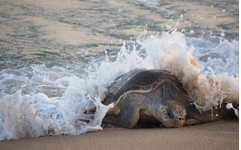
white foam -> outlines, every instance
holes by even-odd
[[[226,106],[227,109],[233,109],[236,116],[239,118],[239,110],[234,108],[232,104],[233,103],[228,103]]]

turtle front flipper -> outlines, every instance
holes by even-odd
[[[202,123],[217,121],[223,119],[231,119],[235,117],[234,111],[233,110],[229,110],[226,108],[226,104],[222,104],[221,107],[215,108],[212,109],[214,110],[209,110],[202,112],[201,112],[197,109],[196,109],[195,105],[191,105],[187,106],[187,122],[186,120],[185,125],[190,125]]]
[[[109,124],[115,126],[115,127],[132,128],[134,127],[139,119],[139,114],[140,110],[138,106],[132,105],[128,105],[130,106],[127,106],[126,110],[122,111],[117,115],[106,115],[102,122],[102,125],[105,126]]]

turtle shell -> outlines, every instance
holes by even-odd
[[[182,93],[186,93],[184,89],[183,90],[182,85],[176,77],[169,72],[164,70],[156,69],[149,70],[143,69],[135,69],[131,71],[120,76],[116,78],[112,84],[108,87],[108,92],[105,99],[104,99],[102,103],[106,105],[117,102],[122,96],[128,93],[134,93],[132,92],[142,93],[146,93],[150,92],[154,90],[160,86],[165,83],[168,83],[172,85]]]

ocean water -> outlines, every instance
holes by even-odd
[[[106,96],[107,88],[115,78],[135,68],[158,69],[164,69],[173,73],[180,80],[191,97],[196,100],[195,104],[197,109],[204,111],[218,107],[220,103],[239,102],[239,1],[233,0],[220,0],[216,1],[206,0],[201,2],[196,0],[188,1],[129,0],[125,1],[105,0],[101,1],[93,0],[88,1],[74,0],[64,0],[60,2],[56,0],[48,1],[44,0],[40,2],[23,0],[16,1],[12,0],[0,0],[0,91],[0,140],[4,140],[51,135],[60,135],[67,134],[76,135],[88,132],[101,130],[101,122],[111,105],[105,106],[101,102]],[[238,110],[236,112],[238,118]]]

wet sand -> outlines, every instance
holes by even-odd
[[[1,141],[0,144],[0,149],[7,150],[33,150],[31,149],[40,150],[63,150],[86,149],[84,150],[92,149],[90,150],[99,149],[97,150],[106,149],[144,149],[181,150],[187,150],[210,149],[214,150],[216,149],[223,150],[221,149],[237,150],[239,147],[239,124],[238,120],[223,120],[221,121],[215,122],[179,128],[160,128],[138,129],[107,128],[101,131],[89,133],[81,135],[71,136],[72,135],[58,136],[54,136],[31,138],[17,139],[19,140]]]

